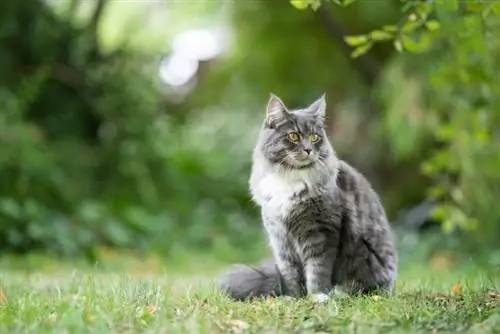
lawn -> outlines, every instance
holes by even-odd
[[[378,296],[364,297],[337,297],[322,305],[317,305],[307,300],[293,301],[282,298],[262,300],[247,303],[230,301],[215,290],[213,285],[214,271],[193,275],[193,271],[173,270],[157,267],[149,271],[137,267],[133,270],[105,270],[98,268],[81,268],[71,271],[71,265],[58,270],[53,268],[36,270],[3,269],[0,273],[0,333],[241,333],[341,333],[372,333],[443,332],[500,333],[500,273],[499,268],[486,270],[470,263],[438,269],[427,264],[414,264],[403,266],[397,286],[397,294],[393,299]]]

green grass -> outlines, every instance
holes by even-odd
[[[133,270],[109,270],[84,268],[72,271],[56,270],[52,267],[48,270],[4,270],[0,272],[0,285],[7,298],[0,298],[0,333],[244,333],[306,333],[321,332],[370,333],[445,332],[500,333],[500,295],[495,295],[500,289],[500,270],[494,269],[484,270],[470,263],[464,266],[454,266],[438,270],[422,264],[410,264],[403,268],[397,286],[398,294],[393,298],[377,297],[338,297],[323,305],[317,305],[307,300],[292,301],[284,298],[270,299],[244,303],[231,301],[214,289],[212,279],[214,275],[213,271],[205,276],[185,273],[194,271],[171,270],[168,266],[160,269],[156,265],[148,272],[144,267]]]

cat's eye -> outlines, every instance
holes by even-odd
[[[318,134],[314,133],[310,135],[310,138],[311,142],[317,142],[320,138]]]
[[[291,132],[287,134],[288,139],[293,142],[298,142],[300,139],[300,135],[298,133],[294,132]]]

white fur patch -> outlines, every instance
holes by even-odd
[[[311,295],[312,300],[317,303],[324,303],[328,301],[329,297],[328,295],[323,293],[318,293],[320,294],[315,294]]]
[[[307,187],[312,190],[314,181],[314,174],[309,170],[299,170],[295,171],[288,171],[285,173],[279,173],[269,171],[253,182],[252,193],[254,199],[262,208],[266,215],[284,217],[289,213],[295,203],[293,196],[301,192]]]

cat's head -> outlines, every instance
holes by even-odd
[[[288,169],[305,169],[320,165],[324,165],[325,160],[329,158],[333,153],[325,133],[324,124],[326,109],[326,99],[324,94],[310,105],[308,107],[300,109],[288,109],[278,96],[271,94],[267,107],[266,115],[263,127],[260,136],[260,143],[259,148],[264,157],[272,164],[279,165]]]

